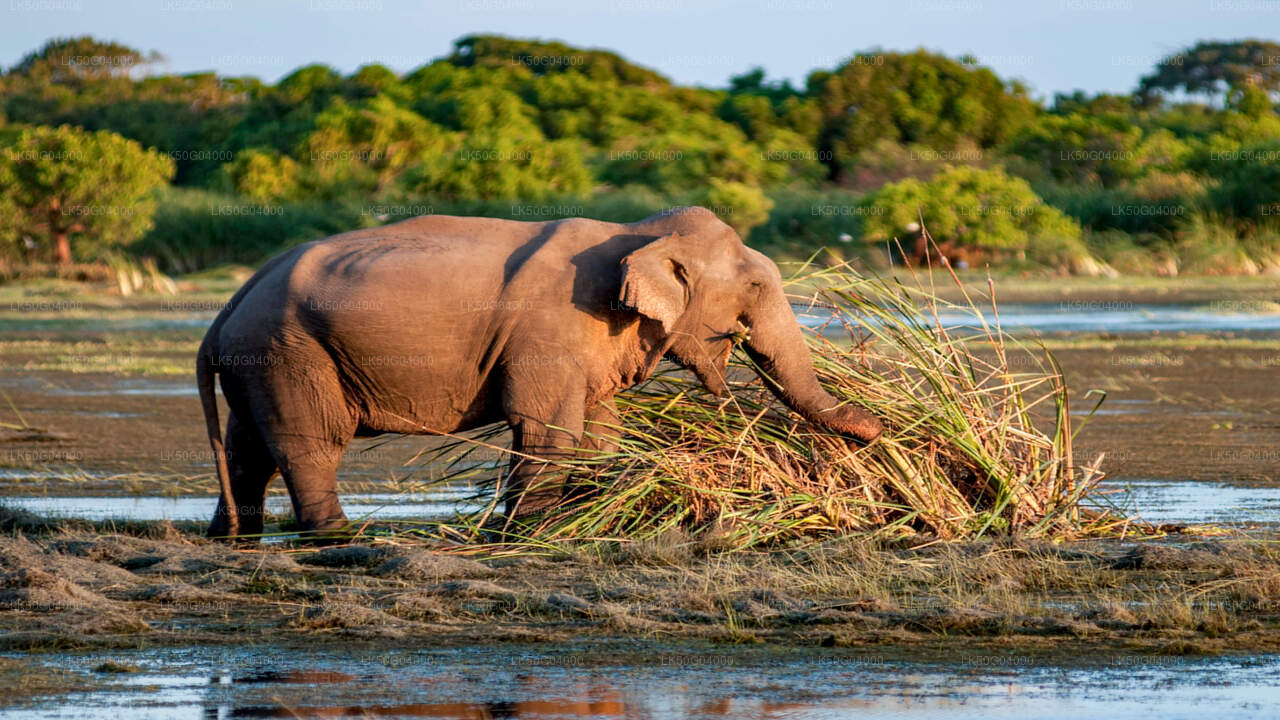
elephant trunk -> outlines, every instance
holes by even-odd
[[[761,370],[764,382],[781,401],[809,421],[830,429],[847,434],[869,444],[883,432],[881,422],[866,410],[842,404],[821,387],[814,370],[809,350],[801,329],[780,287],[770,297],[764,297],[754,316],[749,318],[750,337],[744,344],[746,351]]]

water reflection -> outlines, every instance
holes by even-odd
[[[88,668],[107,660],[137,665],[139,673],[103,679],[93,688],[2,712],[7,717],[148,718],[487,718],[533,719],[634,718],[638,720],[757,718],[892,718],[1159,717],[1166,720],[1207,716],[1270,717],[1280,716],[1280,698],[1272,690],[1280,659],[1274,656],[1223,658],[1157,657],[1114,653],[1087,658],[1020,654],[996,650],[973,653],[960,648],[912,662],[867,650],[695,648],[682,651],[628,644],[585,651],[573,646],[544,646],[534,651],[508,646],[424,650],[384,648],[352,642],[349,647],[202,647],[37,655],[23,658],[55,672]]]

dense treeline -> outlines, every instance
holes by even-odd
[[[86,37],[51,41],[0,76],[0,257],[10,263],[97,257],[120,251],[154,258],[169,270],[186,271],[224,262],[253,262],[293,241],[424,212],[477,213],[534,220],[577,214],[626,221],[680,202],[711,206],[757,245],[777,253],[806,254],[824,245],[880,262],[897,240],[910,260],[929,252],[917,236],[921,218],[951,260],[1038,265],[1076,272],[1280,272],[1280,190],[1280,45],[1265,41],[1205,42],[1163,60],[1130,95],[1061,95],[1044,108],[1018,82],[1005,81],[970,58],[952,59],[925,52],[860,52],[838,67],[813,71],[802,88],[769,80],[759,69],[730,79],[727,89],[684,87],[609,52],[490,36],[459,39],[451,54],[402,75],[373,64],[346,76],[320,64],[300,68],[273,85],[254,78],[150,73],[159,56]]]

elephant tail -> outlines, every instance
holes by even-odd
[[[212,339],[215,333],[212,327],[201,345],[197,357],[196,368],[197,384],[210,444],[213,454],[219,482],[222,505],[226,514],[227,524],[226,528],[228,536],[236,536],[239,530],[238,511],[232,492],[227,459],[220,425],[215,386],[217,368]]]

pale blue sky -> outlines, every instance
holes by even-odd
[[[348,73],[363,63],[380,62],[402,72],[449,52],[453,39],[472,33],[493,33],[564,41],[573,45],[608,48],[685,84],[721,86],[733,75],[760,64],[773,76],[801,81],[815,67],[830,67],[855,51],[877,47],[894,50],[924,47],[953,56],[971,53],[1004,76],[1024,79],[1039,98],[1074,89],[1126,92],[1163,56],[1199,39],[1280,38],[1280,0],[890,0],[882,3],[821,0],[385,0],[0,0],[0,63],[7,67],[52,36],[90,34],[166,55],[170,72],[210,71],[275,80],[301,65],[320,61]]]

